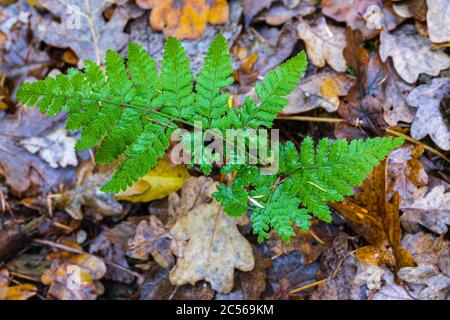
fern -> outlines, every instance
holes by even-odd
[[[249,129],[270,128],[278,114],[287,104],[286,96],[293,91],[306,68],[306,55],[302,52],[268,73],[263,81],[256,84],[257,101],[247,96],[241,108],[229,108],[228,103],[230,95],[224,91],[233,82],[231,60],[224,36],[218,36],[211,44],[199,75],[194,83],[186,53],[177,39],[169,37],[165,45],[161,73],[156,69],[156,63],[140,45],[129,43],[126,61],[117,52],[107,51],[104,68],[88,60],[83,71],[70,69],[67,74],[31,83],[26,83],[18,90],[17,97],[22,103],[37,107],[49,115],[55,115],[63,111],[68,113],[67,128],[71,130],[81,129],[81,138],[76,144],[76,149],[89,149],[96,146],[96,162],[101,163],[115,163],[116,169],[111,179],[102,187],[103,191],[114,193],[125,190],[154,167],[167,150],[172,133],[182,126],[196,126],[198,121],[204,129],[213,128],[222,132],[228,129]],[[338,201],[351,194],[353,186],[360,185],[370,171],[393,149],[402,143],[402,139],[384,138],[351,141],[339,140],[331,142],[327,139],[322,139],[315,148],[312,139],[306,137],[299,151],[290,141],[280,147],[280,167],[276,175],[263,175],[260,170],[262,163],[241,165],[227,164],[222,169],[222,173],[234,173],[235,177],[231,185],[220,185],[214,196],[232,218],[252,211],[251,220],[259,241],[268,238],[271,227],[285,242],[295,235],[293,224],[305,231],[310,227],[310,218],[315,217],[328,222],[332,219],[327,203]],[[205,174],[210,174],[215,155],[205,148],[199,165]],[[192,134],[185,134],[182,141],[189,145],[199,139]]]

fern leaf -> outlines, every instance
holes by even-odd
[[[231,64],[231,57],[228,52],[228,45],[225,39],[222,35],[218,35],[213,41],[210,46],[206,56],[204,65],[200,72],[199,76],[196,80],[196,112],[201,116],[199,120],[203,120],[203,127],[208,128],[216,126],[215,122],[223,116],[229,109],[227,102],[230,95],[220,91],[232,84],[234,80],[231,76],[233,70]]]
[[[162,97],[164,106],[161,111],[166,114],[184,119],[191,119],[194,113],[193,108],[193,100],[194,96],[192,91],[193,87],[193,77],[190,71],[190,64],[185,51],[182,46],[180,41],[173,37],[169,37],[165,45],[162,65],[161,88],[163,92],[163,96]]]

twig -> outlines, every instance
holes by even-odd
[[[345,120],[343,119],[338,118],[322,117],[301,116],[278,116],[277,119],[287,120],[300,121],[318,122],[335,123],[345,122]]]
[[[127,268],[113,262],[104,258],[85,252],[85,251],[70,247],[65,245],[50,241],[46,240],[35,239],[33,242],[39,244],[44,245],[62,250],[73,253],[80,254],[89,254],[98,258],[102,260],[107,264],[130,274],[131,274],[137,278],[138,282],[138,283],[142,283],[144,280],[143,276]]]
[[[422,144],[426,150],[427,150],[436,155],[440,157],[446,161],[450,163],[450,159],[448,158],[443,154],[439,151],[432,147],[419,141],[414,139],[411,137],[407,135],[389,128],[385,128],[386,132],[390,133],[397,136],[401,137],[410,142],[417,144]]]
[[[288,292],[288,294],[293,294],[304,290],[321,284],[326,282],[329,279],[323,279],[303,286],[299,288],[294,289]]]

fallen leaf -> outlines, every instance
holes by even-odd
[[[419,298],[425,300],[446,300],[450,291],[450,278],[440,273],[437,267],[433,265],[429,264],[422,264],[416,267],[406,267],[399,270],[398,275],[403,281],[414,284],[425,285],[425,288],[419,293]]]
[[[110,176],[111,172],[107,170],[108,171],[94,173],[94,168],[91,161],[87,161],[79,166],[77,173],[77,180],[74,187],[59,194],[53,196],[53,200],[56,205],[62,208],[73,218],[79,220],[84,218],[83,209],[90,208],[94,210],[94,219],[100,220],[104,217],[117,216],[121,214],[123,210],[122,205],[115,200],[113,195],[111,194],[100,191],[102,185]]]
[[[362,247],[358,248],[355,255],[362,263],[379,265],[384,264],[395,267],[397,270],[402,267],[407,266],[414,266],[415,262],[410,253],[400,246],[401,234],[399,210],[400,200],[399,194],[395,192],[392,197],[392,201],[388,201],[388,196],[386,192],[386,161],[383,161],[382,165],[376,167],[370,176],[364,182],[360,192],[355,195],[354,200],[351,201],[347,199],[340,203],[331,204],[332,206],[350,222],[350,226],[370,243],[370,246]]]
[[[287,98],[289,102],[283,111],[283,114],[292,114],[306,112],[314,109],[320,107],[324,108],[328,112],[334,112],[338,109],[340,102],[340,97],[346,95],[354,83],[354,79],[344,74],[327,71],[310,75],[303,79],[297,87]]]
[[[399,285],[396,283],[394,274],[388,270],[385,270],[383,277],[384,284],[380,289],[376,291],[371,300],[414,300],[410,292],[411,287],[407,291],[403,285]]]
[[[207,25],[205,30],[202,35],[201,39],[193,40],[186,39],[181,41],[190,61],[191,71],[197,76],[199,71],[203,65],[205,56],[212,41],[219,33],[223,35],[230,47],[240,33],[242,26],[240,22],[242,11],[241,2],[232,2],[229,4],[230,10],[230,16],[227,23],[219,25]],[[151,28],[147,21],[149,15],[145,15],[130,22],[129,26],[130,32],[130,41],[141,44],[146,48],[148,53],[158,62],[162,60],[164,43],[165,39],[163,34]]]
[[[35,155],[37,152],[41,159],[45,161],[53,168],[72,166],[77,166],[78,162],[74,148],[76,143],[76,139],[67,135],[67,132],[64,128],[60,128],[43,137],[32,137],[23,139],[18,143],[21,145],[28,151]]]
[[[251,246],[248,242],[239,232],[237,226],[239,220],[230,217],[224,213],[221,205],[214,201],[214,202],[197,204],[187,215],[180,218],[170,231],[171,236],[177,241],[187,241],[181,256],[178,256],[177,264],[171,272],[170,277],[171,284],[182,285],[187,283],[194,284],[201,279],[209,282],[214,290],[221,293],[227,293],[231,291],[233,286],[234,268],[244,271],[251,271],[254,266],[254,259]],[[216,184],[208,180],[210,196]]]
[[[445,254],[450,247],[450,243],[447,241],[440,238],[434,234],[422,231],[412,234],[405,234],[402,240],[401,245],[407,250],[411,253],[415,261],[419,264],[429,264],[438,265],[442,256],[442,263],[446,262],[445,261]],[[444,270],[441,268],[445,274]]]
[[[144,9],[152,9],[149,19],[149,23],[154,30],[163,31],[165,36],[173,36],[182,39],[197,39],[201,37],[208,23],[215,24],[223,24],[227,22],[229,17],[229,9],[227,0],[184,0],[180,1],[172,0],[163,1],[153,0],[141,0],[136,3]]]
[[[245,25],[247,29],[254,17],[255,16],[264,9],[268,9],[272,4],[275,0],[243,0],[243,13],[244,11]]]
[[[65,251],[58,251],[48,255],[48,259],[52,261],[51,267],[44,272],[41,278],[42,283],[49,286],[48,295],[54,299],[63,300],[93,300],[103,293],[104,289],[103,286],[99,280],[103,278],[106,273],[106,265],[101,259],[87,253],[79,254],[70,253]],[[64,244],[79,250],[82,250],[76,243],[65,241]]]
[[[426,16],[428,31],[430,39],[433,42],[439,43],[446,42],[450,41],[450,16],[448,12],[450,6],[450,2],[447,0],[427,0],[427,6],[428,8]]]
[[[383,31],[380,36],[380,43],[379,51],[381,59],[384,63],[391,56],[396,71],[407,83],[415,83],[418,79],[419,75],[423,73],[437,77],[441,70],[446,69],[450,67],[450,58],[446,53],[441,50],[432,50],[431,45],[431,41],[417,34],[415,28],[411,25],[405,24],[392,33],[387,31]]]
[[[326,62],[335,70],[339,72],[344,72],[347,68],[346,62],[343,55],[343,51],[346,46],[345,32],[344,28],[328,25],[325,18],[321,17],[311,24],[304,20],[300,21],[297,27],[297,31],[299,36],[305,43],[308,56],[313,64],[319,67],[324,67]]]
[[[427,187],[422,188],[413,196],[411,200],[404,202],[401,207],[403,214],[401,218],[402,224],[405,230],[409,232],[417,232],[421,228],[418,226],[422,226],[438,234],[443,234],[447,233],[448,229],[447,225],[450,225],[450,192],[445,192],[445,187],[443,185],[432,188],[432,190],[427,193],[428,189]]]
[[[418,140],[423,139],[426,135],[430,135],[431,139],[441,148],[446,151],[450,150],[450,131],[444,120],[440,110],[440,103],[444,96],[450,89],[450,78],[434,78],[431,83],[418,86],[409,94],[407,100],[410,105],[418,109],[411,127],[411,136]]]
[[[420,21],[425,21],[427,12],[427,7],[426,0],[408,0],[397,3],[394,3],[393,6],[394,12],[398,15],[404,18],[413,18]]]
[[[144,176],[140,180],[136,182],[125,191],[120,193],[116,194],[116,199],[132,202],[149,202],[157,199],[161,199],[167,196],[171,193],[180,189],[184,183],[190,176],[184,164],[175,166],[170,163],[170,159],[166,156],[159,161],[158,165],[151,170]]]
[[[418,189],[427,185],[429,181],[428,176],[423,165],[419,160],[424,150],[423,145],[405,145],[393,151],[389,156],[387,160],[387,187],[388,195],[392,196],[394,192],[398,192],[401,199],[400,204],[400,208],[402,208],[403,204],[414,196]]]
[[[26,300],[31,297],[33,297],[37,292],[37,286],[30,284],[22,284],[13,286],[9,286],[10,281],[9,277],[9,273],[7,269],[0,269],[0,300]]]
[[[145,220],[140,222],[136,229],[136,232],[133,239],[130,239],[128,244],[129,248],[127,255],[133,258],[143,260],[148,260],[150,255],[154,258],[156,262],[166,269],[170,267],[174,264],[174,258],[170,250],[171,242],[170,238],[168,236],[168,232],[159,219],[155,216],[150,216],[149,222]]]
[[[61,48],[71,48],[81,60],[91,60],[101,64],[107,49],[111,49],[117,51],[121,50],[127,43],[129,39],[129,35],[123,31],[130,17],[126,10],[121,7],[116,7],[113,14],[107,22],[103,15],[104,10],[114,4],[120,5],[127,1],[121,0],[102,1],[100,0],[88,0],[81,2],[78,0],[71,0],[55,2],[51,0],[36,0],[38,5],[47,9],[56,16],[60,18],[60,22],[56,22],[52,20],[39,15],[34,15],[32,21],[33,29],[37,38],[53,46]]]
[[[395,15],[387,4],[385,4],[380,0],[322,0],[320,4],[322,8],[322,13],[326,16],[331,18],[339,22],[346,22],[346,24],[354,30],[361,30],[364,39],[370,39],[377,35],[379,31],[377,30],[380,25],[386,29],[391,30],[395,28],[400,23],[402,19]],[[368,28],[367,21],[369,12],[373,11],[375,7],[378,12],[378,14],[376,28]]]
[[[43,116],[37,109],[21,108],[13,115],[4,113],[0,114],[0,175],[4,176],[7,184],[16,192],[27,192],[27,195],[32,195],[40,190],[42,194],[47,194],[58,187],[62,184],[70,184],[73,179],[75,169],[70,167],[66,168],[52,168],[37,155],[33,155],[20,145],[21,140],[48,136],[49,132],[56,130],[64,125],[63,121],[64,115],[50,118]]]

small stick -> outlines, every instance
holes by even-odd
[[[386,132],[390,133],[397,136],[401,137],[410,142],[417,144],[421,144],[423,145],[425,149],[438,156],[450,163],[450,159],[448,158],[443,154],[439,151],[432,147],[419,141],[414,139],[411,137],[405,134],[401,133],[389,128],[385,128]]]
[[[288,292],[288,294],[293,294],[304,290],[321,284],[326,282],[329,279],[323,279],[303,286],[299,288],[294,289]]]
[[[301,116],[278,116],[277,119],[288,120],[300,121],[319,122],[336,123],[345,122],[345,120],[343,119],[338,118],[322,117]]]

